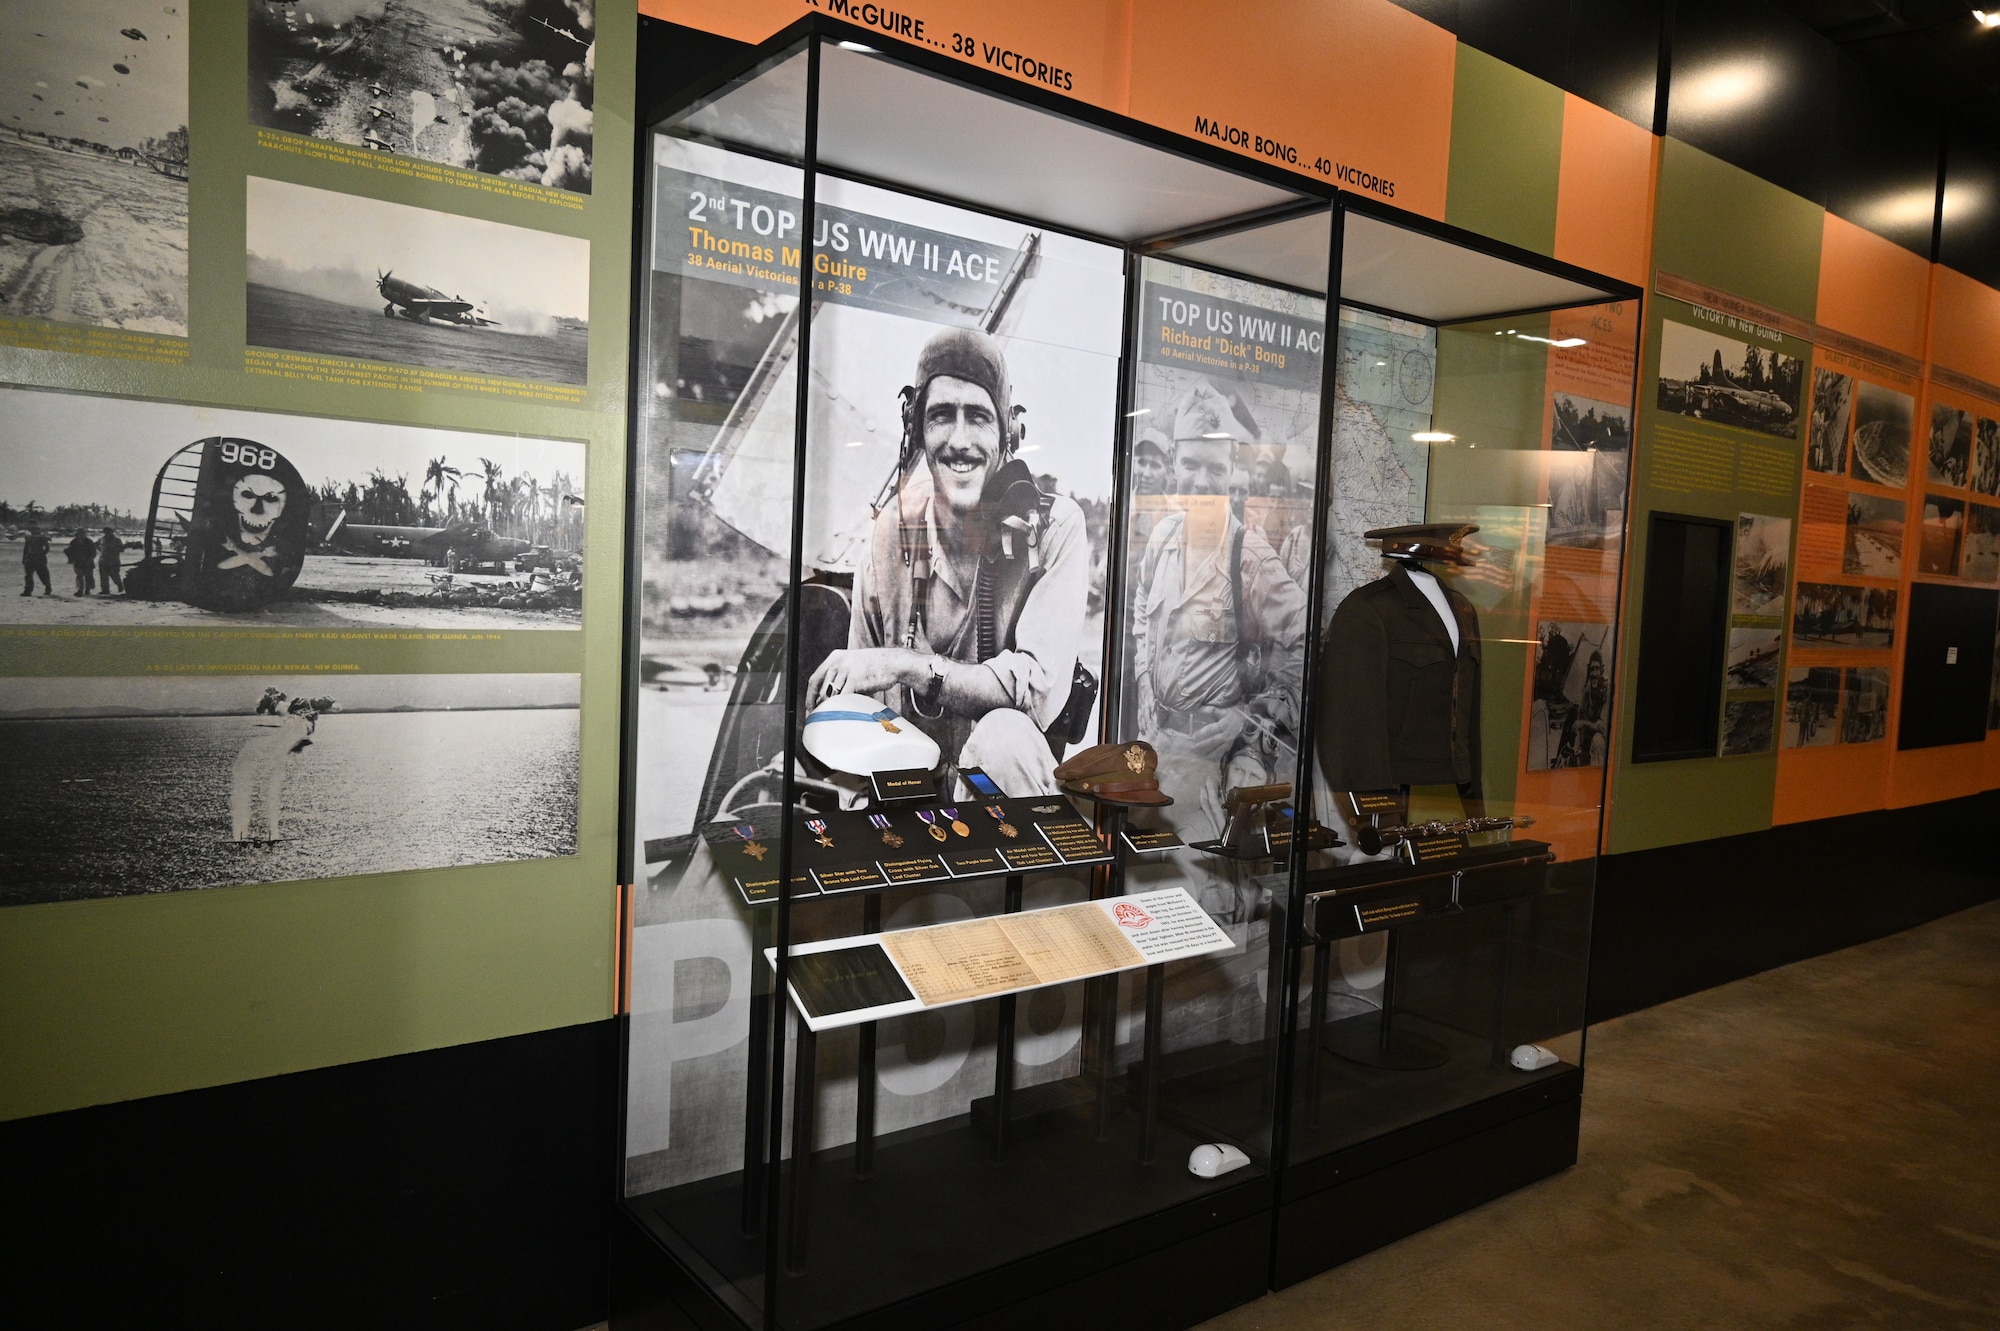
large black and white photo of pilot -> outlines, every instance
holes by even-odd
[[[267,674],[13,679],[0,706],[0,739],[12,759],[0,773],[0,904],[11,905],[548,858],[576,854],[580,677],[573,674],[471,675]]]
[[[1009,796],[1055,791],[1054,768],[1067,741],[1091,733],[1101,674],[1104,563],[1116,415],[1122,272],[1113,249],[848,182],[824,181],[818,199],[821,285],[812,313],[803,527],[800,680],[806,707],[839,693],[875,699],[940,744],[940,790],[963,795],[957,771],[977,765]],[[741,204],[664,218],[658,266],[679,268],[671,325],[652,329],[652,410],[647,421],[645,576],[642,597],[641,841],[682,836],[774,789],[782,735],[727,707],[766,636],[757,626],[781,603],[791,532],[798,302],[780,283],[775,247],[799,241],[797,206],[780,171],[675,142],[676,176],[662,200],[730,198]],[[808,775],[857,799],[866,782],[805,757]],[[706,261],[718,245],[771,246],[772,264]]]
[[[800,334],[811,319],[796,676],[803,711],[840,689],[936,742],[938,792],[963,818],[985,818],[958,774],[976,764],[1009,797],[1054,791],[1053,769],[1072,735],[1093,736],[1102,671],[1104,558],[1118,411],[1123,264],[1119,251],[1024,225],[825,177],[818,179],[815,299],[801,306],[794,277],[802,234],[797,172],[680,140],[657,144],[655,273],[641,347],[639,655],[636,729],[634,1070],[627,1186],[662,1187],[734,1168],[728,1143],[689,1127],[705,1106],[741,1102],[753,917],[705,841],[774,812],[783,771],[787,588],[792,541]],[[883,1023],[877,1129],[886,1132],[957,1114],[994,1067],[970,1008]],[[1045,994],[1019,1060],[1024,1084],[1073,1066],[1079,1003],[1061,987]],[[993,880],[941,886],[886,900],[883,926],[906,927],[991,909],[1002,888]],[[817,808],[861,803],[867,781],[815,755],[819,730],[797,735],[796,792]],[[831,1125],[855,1095],[851,1056],[830,1042],[818,1078]],[[1085,871],[1059,869],[1029,876],[1029,905],[1081,898]]]
[[[589,243],[584,239],[251,176],[246,181],[246,341],[250,346],[423,367],[468,374],[583,386],[588,381]]]
[[[94,0],[86,4],[16,0],[0,8],[0,315],[186,337],[188,332],[189,61],[187,7],[150,0]]]
[[[1324,348],[1324,304],[1316,298],[1155,261],[1144,269],[1130,431],[1134,434],[1124,607],[1127,649],[1118,737],[1144,738],[1157,749],[1159,787],[1176,802],[1148,819],[1190,842],[1220,839],[1229,827],[1229,791],[1291,780],[1296,769],[1314,469]],[[1214,919],[1242,931],[1268,914],[1268,898],[1243,865],[1184,850],[1145,871],[1184,882]],[[1223,999],[1187,1017],[1226,1025],[1251,1013],[1251,1004]],[[1391,485],[1384,479],[1370,498],[1385,499]]]
[[[273,0],[247,0],[250,119],[258,126],[583,193],[592,187],[595,0]]]
[[[584,447],[581,443],[0,387],[0,550],[19,553],[21,595],[0,600],[0,623],[103,627],[218,624],[479,629],[580,627],[584,544]]]
[[[1659,357],[1657,405],[1660,410],[1787,438],[1796,438],[1802,387],[1802,361],[1773,348],[1728,335],[1716,329],[1667,319],[1662,322]]]

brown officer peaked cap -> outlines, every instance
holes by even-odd
[[[1151,745],[1142,740],[1097,745],[1071,757],[1055,768],[1054,775],[1062,781],[1080,781],[1099,776],[1117,776],[1130,783],[1153,778],[1157,770],[1157,754]]]

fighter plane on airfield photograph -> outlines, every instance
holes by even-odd
[[[18,388],[0,388],[0,559],[23,569],[21,595],[0,598],[0,625],[115,627],[188,625],[320,628],[525,629],[575,630],[581,627],[585,536],[585,447],[581,442],[235,410]]]
[[[248,345],[521,380],[580,385],[587,383],[589,246],[583,239],[250,176],[246,185],[246,337]]]

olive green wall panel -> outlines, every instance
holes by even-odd
[[[190,14],[189,350],[184,367],[0,346],[0,384],[585,442],[588,526],[582,630],[513,630],[459,643],[338,642],[335,634],[225,627],[204,641],[132,633],[84,639],[0,628],[0,691],[10,676],[126,675],[155,670],[257,671],[281,660],[378,673],[558,672],[582,675],[578,855],[505,864],[5,907],[0,916],[0,1118],[11,1118],[598,1020],[613,1012],[622,639],[623,513],[636,15],[631,4],[599,4],[594,39],[593,191],[588,196],[408,173],[401,159],[335,160],[261,143],[248,115],[245,6],[197,2]],[[589,384],[561,400],[300,382],[245,372],[245,178],[252,175],[585,239],[590,243]],[[388,819],[380,836],[405,835]]]
[[[1451,145],[1445,221],[1544,254],[1553,254],[1561,158],[1564,97],[1562,90],[1462,43],[1457,47]]]

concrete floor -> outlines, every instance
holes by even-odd
[[[1590,1028],[1580,1162],[1573,1169],[1205,1324],[1205,1331],[1348,1331],[1678,1328],[1809,1331],[1855,1328],[2000,1329],[2000,901],[1870,944],[1784,968]]]

